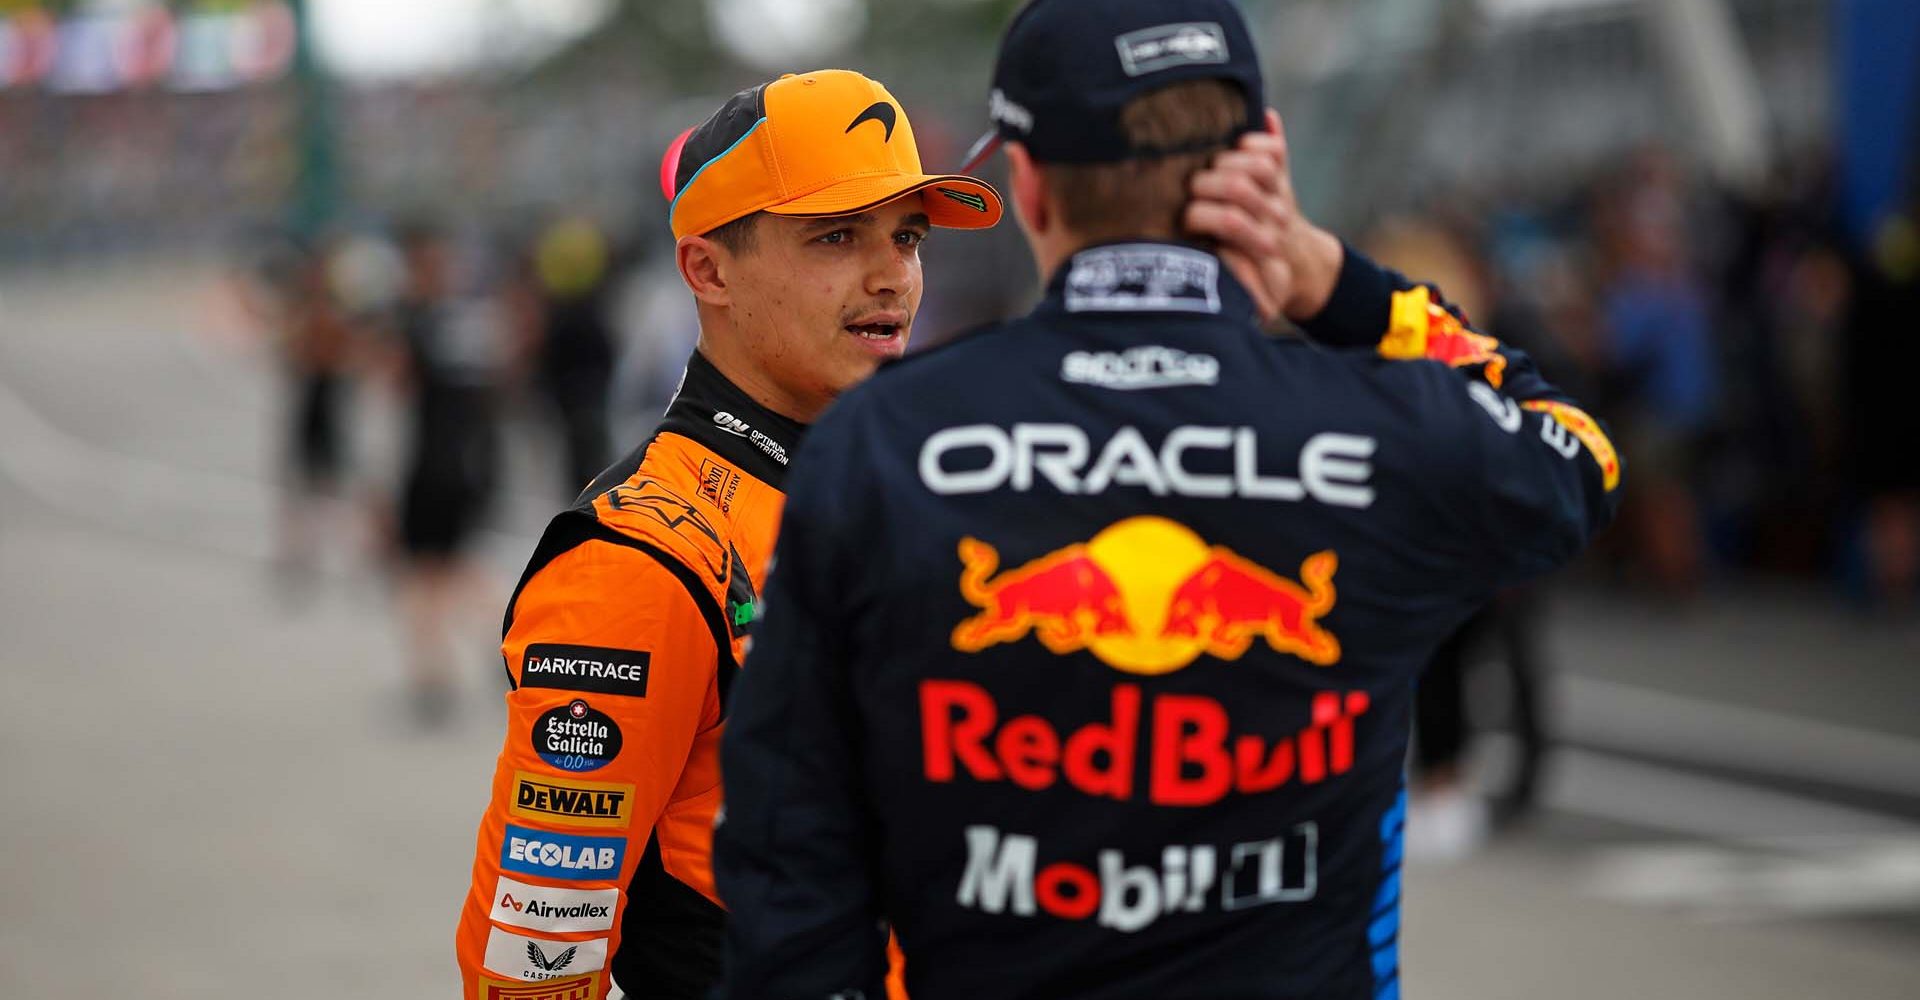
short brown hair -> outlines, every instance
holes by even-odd
[[[1182,232],[1181,216],[1190,197],[1187,186],[1192,175],[1202,169],[1218,149],[1155,156],[1150,155],[1113,163],[1044,165],[1049,188],[1060,208],[1063,224],[1078,235],[1097,240],[1130,237],[1172,237]],[[1193,80],[1170,85],[1131,100],[1121,111],[1121,127],[1135,150],[1187,148],[1216,139],[1223,139],[1246,126],[1247,100],[1236,84],[1221,80]]]
[[[704,234],[706,238],[719,244],[736,256],[752,251],[755,241],[755,228],[761,212],[754,212],[718,226]]]

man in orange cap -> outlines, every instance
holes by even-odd
[[[552,520],[508,606],[503,651],[510,680],[507,729],[456,940],[465,997],[603,997],[614,979],[650,997],[702,996],[716,974],[722,916],[710,875],[710,837],[721,802],[716,754],[726,692],[744,654],[781,507],[783,476],[803,430],[837,395],[904,351],[922,291],[919,246],[932,226],[984,229],[1002,215],[998,194],[980,180],[923,173],[910,121],[884,86],[853,72],[824,71],[790,76],[740,93],[686,137],[673,168],[672,226],[679,269],[696,302],[702,333],[681,387],[653,436],[590,484],[576,504]]]
[[[783,481],[804,429],[840,394],[904,351],[923,290],[919,245],[932,227],[985,228],[1000,220],[1001,199],[989,185],[969,177],[924,173],[906,113],[882,85],[856,73],[836,70],[794,75],[742,92],[682,139],[664,167],[679,271],[697,303],[701,333],[679,391],[652,437],[596,479],[547,529],[507,608],[503,654],[510,681],[508,724],[456,940],[465,998],[599,1000],[613,985],[650,998],[703,997],[718,975],[723,915],[710,870],[711,836],[722,803],[717,755],[728,691],[744,656],[784,502]],[[1244,229],[1256,213],[1229,195],[1214,207]]]

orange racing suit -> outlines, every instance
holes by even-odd
[[[711,834],[721,803],[718,751],[727,691],[740,666],[784,501],[780,483],[803,426],[760,407],[696,353],[659,429],[633,453],[608,470],[548,526],[507,608],[502,649],[512,688],[506,696],[508,722],[456,938],[464,1000],[600,1000],[616,980],[627,993],[650,998],[702,997],[718,975],[723,916],[711,874]]]

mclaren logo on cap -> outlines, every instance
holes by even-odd
[[[874,103],[861,112],[847,127],[845,132],[849,133],[863,122],[876,121],[883,124],[885,131],[885,141],[889,141],[896,124],[896,112],[892,104],[883,101]]]

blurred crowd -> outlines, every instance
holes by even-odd
[[[558,478],[531,488],[557,510],[614,458],[611,435],[631,414],[660,411],[694,335],[691,311],[641,305],[653,315],[647,344],[617,332],[618,295],[642,276],[606,229],[583,215],[558,214],[512,239],[480,239],[430,218],[404,219],[385,229],[306,241],[277,238],[248,250],[240,287],[260,327],[271,334],[284,379],[283,490],[278,546],[281,582],[296,594],[312,582],[323,551],[354,535],[371,538],[377,562],[389,567],[398,586],[417,711],[428,722],[443,717],[452,704],[468,645],[460,639],[471,615],[498,611],[471,561],[475,536],[496,513],[503,483],[508,422],[532,423],[552,447],[540,449]],[[405,416],[400,469],[371,471],[355,441],[355,401],[368,391],[389,393]]]
[[[1687,599],[1717,572],[1742,571],[1828,579],[1864,605],[1893,609],[1913,600],[1920,547],[1920,451],[1911,446],[1920,424],[1895,379],[1918,358],[1908,327],[1920,304],[1920,248],[1911,211],[1897,214],[1862,241],[1842,231],[1828,160],[1806,156],[1758,191],[1738,191],[1712,182],[1663,149],[1649,146],[1606,168],[1592,180],[1540,201],[1435,200],[1428,210],[1380,223],[1363,245],[1411,273],[1431,275],[1487,331],[1520,345],[1613,425],[1630,467],[1623,517],[1595,560],[1611,578],[1666,601]]]

